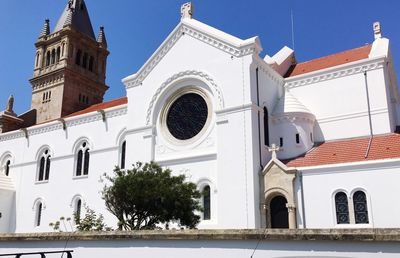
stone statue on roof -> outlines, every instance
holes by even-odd
[[[10,113],[14,113],[13,110],[14,103],[14,99],[13,95],[10,95],[9,99],[8,97],[8,102],[6,108],[6,112]]]

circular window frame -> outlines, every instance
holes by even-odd
[[[160,124],[161,132],[165,139],[171,144],[180,146],[184,145],[188,145],[196,142],[203,137],[207,130],[208,130],[212,120],[212,113],[213,107],[211,99],[208,93],[204,90],[200,88],[193,86],[186,86],[176,91],[170,96],[168,97],[165,105],[163,106],[160,117]],[[207,106],[207,118],[205,123],[203,127],[198,134],[189,139],[183,140],[178,139],[173,136],[169,130],[167,125],[167,121],[168,113],[173,103],[177,100],[182,96],[190,93],[197,94],[203,98]]]

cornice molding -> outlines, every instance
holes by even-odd
[[[68,128],[74,126],[80,125],[97,121],[102,121],[102,115],[97,112],[92,112],[92,113],[77,117],[69,118],[66,119],[66,127]],[[63,130],[63,124],[58,121],[56,122],[53,121],[43,125],[36,126],[27,129],[28,135],[29,136],[41,134],[57,130]],[[119,107],[111,109],[105,112],[106,114],[106,118],[110,118],[125,115],[127,112],[127,104]],[[3,134],[0,134],[0,142],[3,142],[16,139],[25,137],[24,133],[18,130],[18,131],[11,132]]]
[[[169,51],[182,36],[186,35],[190,36],[229,54],[236,57],[240,57],[248,55],[259,52],[260,50],[256,43],[256,41],[245,44],[241,46],[236,46],[230,43],[226,40],[220,39],[216,36],[212,36],[205,32],[203,32],[191,25],[184,23],[180,23],[161,45],[144,65],[140,69],[136,74],[129,76],[122,80],[122,81],[127,89],[141,85],[143,81],[147,76]]]
[[[364,60],[354,63],[347,64],[339,66],[333,68],[329,68],[319,71],[309,73],[291,78],[290,77],[285,79],[285,88],[290,89],[295,88],[312,84],[320,82],[339,78],[355,74],[363,73],[365,71],[369,71],[381,68],[384,66],[385,58],[380,57],[370,60]]]
[[[156,102],[158,98],[161,93],[166,87],[174,82],[183,78],[193,78],[198,79],[205,82],[215,90],[216,96],[221,109],[224,107],[224,101],[223,96],[221,90],[215,82],[214,79],[207,74],[201,71],[191,70],[185,70],[187,71],[180,72],[173,75],[163,82],[161,85],[156,91],[151,100],[149,106],[147,110],[146,121],[146,125],[149,126],[151,122],[151,118],[153,113],[153,109]]]

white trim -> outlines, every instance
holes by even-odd
[[[238,39],[221,31],[215,29],[193,19],[184,19],[179,23],[159,47],[139,70],[136,74],[131,75],[121,80],[127,89],[141,85],[144,80],[147,76],[169,51],[182,36],[187,35],[219,49],[233,56],[240,57],[256,53],[258,54],[262,49],[258,37],[255,37],[245,40]]]
[[[366,161],[354,162],[335,164],[320,165],[316,166],[300,167],[295,167],[297,170],[301,170],[304,175],[311,174],[318,174],[339,173],[343,173],[359,171],[372,170],[380,170],[384,168],[389,167],[400,168],[400,158],[396,158],[394,159],[385,159]],[[341,168],[344,167],[348,167],[348,170],[342,170],[338,171],[337,168]],[[387,164],[387,167],[380,166],[383,164]],[[355,168],[358,167],[363,166],[364,164],[365,168]],[[325,170],[321,172],[314,170]],[[371,165],[376,165],[376,167],[372,167]],[[396,162],[398,164],[392,164]]]
[[[380,56],[382,57],[370,58],[361,60],[340,65],[319,70],[291,77],[285,78],[285,88],[289,89],[304,86],[315,83],[328,80],[335,79],[354,74],[363,73],[364,71],[368,71],[382,68],[386,60],[386,56]]]

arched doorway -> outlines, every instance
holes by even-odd
[[[289,228],[288,215],[288,210],[286,204],[287,204],[287,200],[285,197],[281,196],[276,196],[271,200],[270,205],[271,226],[271,228]]]

